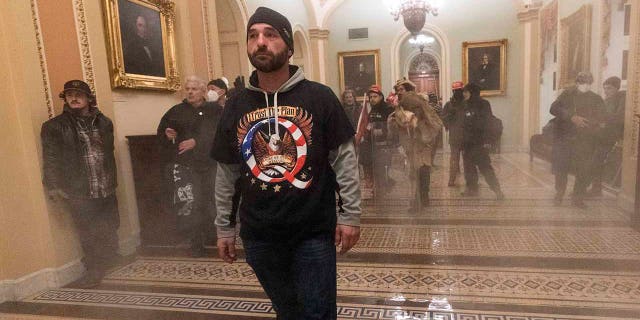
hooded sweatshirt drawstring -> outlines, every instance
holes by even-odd
[[[278,92],[277,90],[274,94],[274,104],[273,108],[275,121],[275,134],[278,138],[279,139],[280,138],[278,125],[279,123],[278,108],[277,95],[278,97]],[[268,110],[269,104],[268,97],[268,93],[265,91],[263,91],[265,97],[266,105],[267,110]],[[272,135],[270,122],[268,125],[269,133],[269,134],[270,139]]]

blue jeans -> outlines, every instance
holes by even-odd
[[[336,270],[336,252],[333,234],[324,234],[290,245],[275,242],[248,240],[243,241],[247,262],[253,269],[264,290],[270,299],[277,314],[277,319],[286,320],[329,320],[337,318],[336,294],[337,289]]]

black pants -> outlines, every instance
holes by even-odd
[[[67,203],[76,228],[84,255],[83,262],[86,268],[90,272],[103,272],[111,260],[116,256],[118,247],[118,241],[117,230],[120,224],[117,200],[115,194],[106,198],[90,199],[68,199]]]
[[[578,138],[565,142],[554,144],[554,155],[557,159],[553,164],[553,172],[555,176],[555,188],[558,196],[561,197],[565,194],[570,169],[573,168],[575,172],[575,181],[573,191],[575,199],[584,198],[587,189],[593,178],[595,163],[598,155],[595,140],[586,138]]]
[[[198,167],[194,168],[193,173],[194,199],[194,209],[193,211],[195,222],[190,230],[186,230],[193,246],[199,246],[203,245],[206,239],[211,237],[215,238],[215,229],[213,226],[213,220],[215,219],[216,211],[214,197],[214,190],[216,166],[208,166],[206,167]]]
[[[493,191],[497,191],[500,190],[500,186],[493,168],[491,165],[491,160],[487,149],[480,145],[464,145],[463,158],[464,174],[467,188],[470,190],[478,190],[478,170],[482,174],[486,182]]]

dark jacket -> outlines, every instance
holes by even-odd
[[[376,142],[380,142],[386,140],[388,131],[387,126],[387,120],[389,116],[394,110],[392,107],[388,106],[386,102],[382,101],[378,105],[372,106],[369,115],[369,123],[371,126],[372,130],[378,129],[382,129],[382,135],[375,137]],[[365,142],[370,142],[371,138],[371,133],[365,136]]]
[[[449,144],[452,146],[462,146],[463,140],[463,125],[465,117],[464,109],[465,105],[464,100],[457,101],[452,99],[445,104],[442,113],[442,117],[443,123],[445,127],[449,132]]]
[[[492,112],[490,104],[488,101],[479,97],[472,97],[465,102],[463,126],[463,147],[483,145],[492,143],[491,138],[487,133],[487,127],[492,117]]]
[[[199,167],[212,166],[215,162],[210,155],[211,150],[222,108],[217,103],[206,102],[197,108],[194,107],[185,100],[183,102],[174,106],[169,110],[163,116],[157,129],[157,134],[159,142],[163,149],[162,152],[164,161],[177,163],[189,166]],[[192,138],[196,140],[196,147],[178,156],[178,146],[180,142],[187,140]],[[175,143],[167,138],[165,134],[165,128],[171,128],[177,131],[177,136]]]
[[[593,139],[601,136],[603,125],[605,119],[604,106],[604,102],[600,96],[591,91],[583,93],[579,92],[574,86],[564,91],[552,104],[549,112],[556,117],[554,125],[554,139],[571,139],[577,137],[588,139]],[[577,128],[570,119],[576,115],[586,118],[589,122],[588,126],[584,128]]]
[[[626,97],[626,91],[619,91],[612,97],[604,99],[604,103],[606,112],[606,121],[605,136],[606,142],[614,143],[618,140],[622,139],[624,130],[625,109]]]
[[[89,198],[89,182],[83,157],[82,147],[75,124],[76,120],[69,107],[65,106],[63,113],[45,122],[41,129],[41,137],[43,152],[43,183],[48,190],[60,189],[70,196],[78,198]],[[105,171],[114,182],[114,188],[117,184],[114,151],[114,143],[113,126],[112,121],[97,110],[95,124],[103,138],[103,146]]]

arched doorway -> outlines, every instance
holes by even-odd
[[[436,94],[436,96],[440,97],[440,69],[436,59],[433,55],[423,52],[421,52],[411,60],[408,73],[409,79],[417,85],[416,91],[429,94]]]
[[[232,81],[236,76],[243,75],[248,75],[250,69],[248,59],[246,56],[245,28],[246,24],[246,8],[242,2],[235,0],[217,0],[215,2],[218,37],[220,49],[221,69],[222,74]]]
[[[309,42],[304,31],[303,27],[299,25],[295,25],[293,29],[294,39],[294,53],[291,59],[291,63],[298,66],[302,68],[307,78],[312,79],[313,77],[312,73],[314,68],[311,66],[310,53]]]

